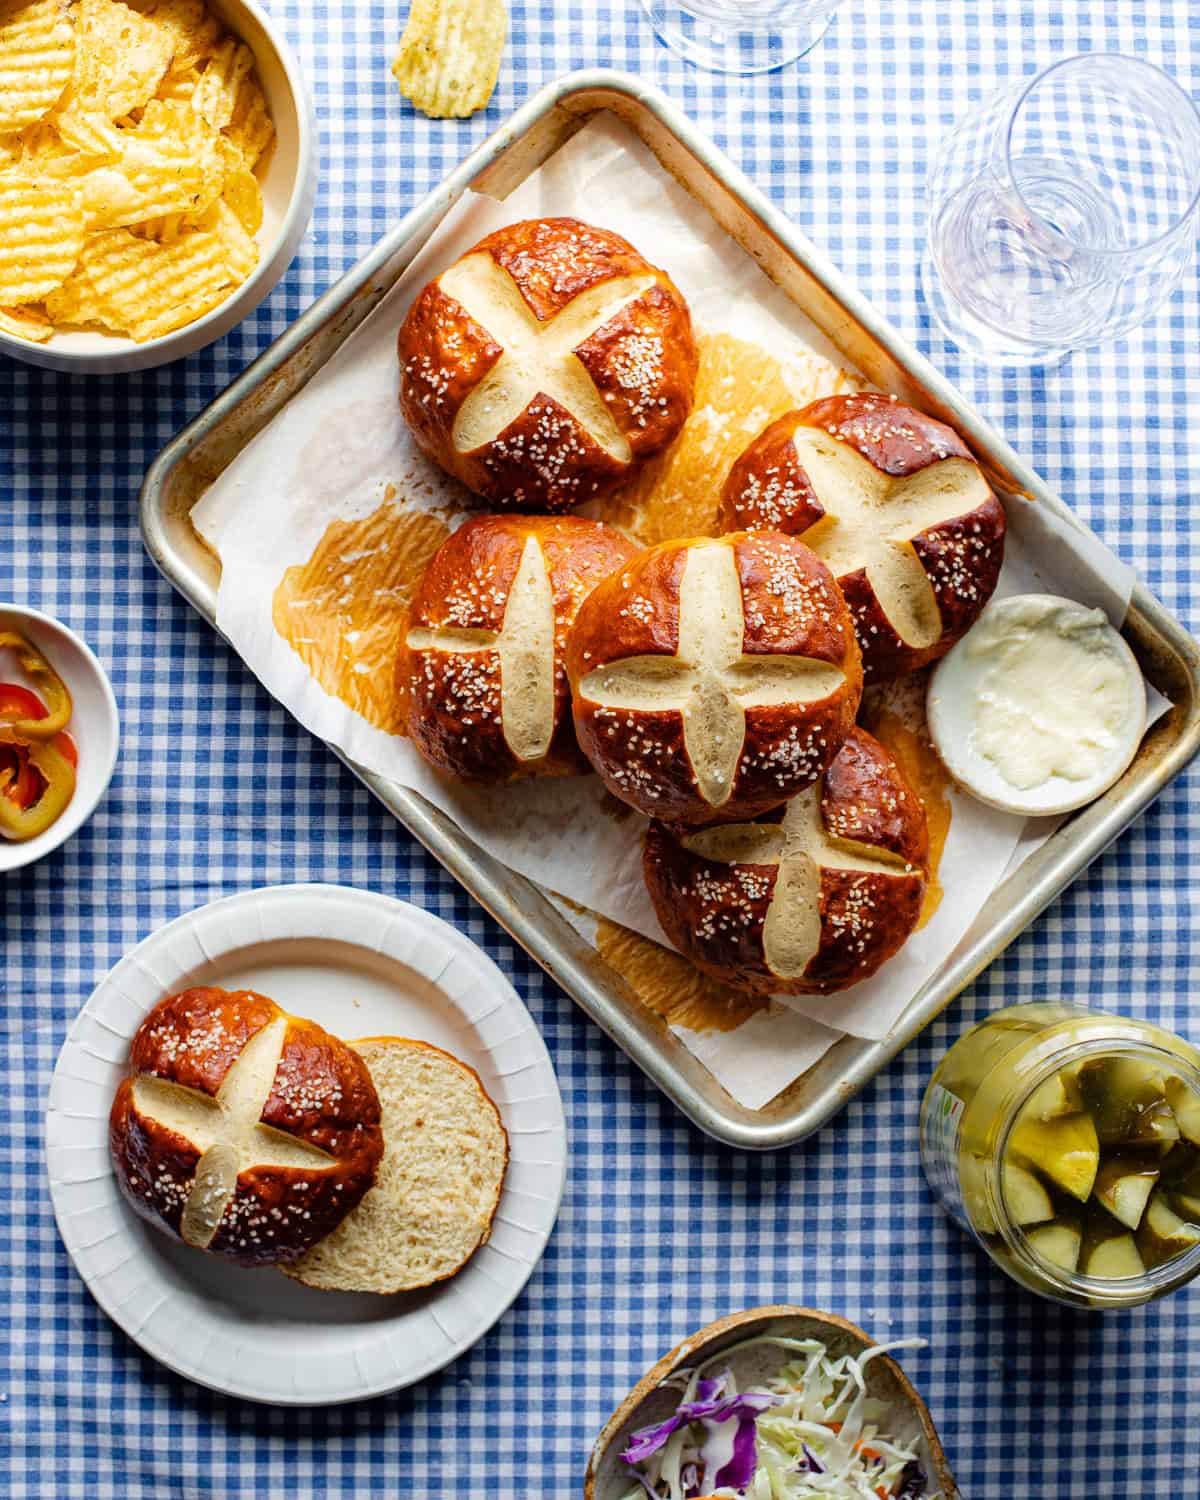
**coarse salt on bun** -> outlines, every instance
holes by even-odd
[[[401,409],[417,442],[431,458],[496,508],[559,513],[611,490],[675,438],[691,409],[698,357],[687,304],[665,271],[654,266],[621,236],[570,217],[521,221],[490,234],[419,292],[398,334]]]

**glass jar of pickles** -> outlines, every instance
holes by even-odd
[[[926,1177],[945,1209],[1021,1284],[1059,1302],[1102,1309],[1134,1306],[1176,1289],[1200,1273],[1200,1052],[1184,1040],[1150,1023],[1058,1002],[1022,1004],[991,1015],[956,1041],[933,1075],[921,1109],[921,1151]]]

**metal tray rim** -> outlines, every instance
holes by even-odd
[[[339,757],[701,1130],[733,1147],[764,1150],[795,1144],[820,1128],[915,1036],[1137,816],[1200,750],[1200,712],[1194,712],[1166,754],[1106,815],[1068,843],[1055,834],[1057,853],[1002,920],[955,953],[913,1002],[890,1037],[860,1046],[838,1080],[789,1116],[755,1121],[723,1110],[697,1094],[649,1030],[637,1031],[584,965],[571,963],[583,940],[551,952],[544,919],[556,916],[537,887],[515,876],[528,891],[533,911],[514,905],[487,859],[458,830],[449,836],[438,813],[418,796]],[[587,69],[567,75],[538,91],[335,283],[194,419],[164,446],[147,471],[140,494],[140,518],[146,549],[163,576],[216,628],[214,592],[173,551],[164,521],[163,502],[172,473],[204,437],[245,403],[417,235],[429,231],[450,205],[519,138],[569,98],[616,94],[647,110],[800,263],[818,273],[822,285],[896,362],[907,369],[949,409],[988,434],[990,449],[1029,496],[1078,526],[1073,513],[929,362],[863,298],[763,193],[656,88],[617,70]],[[1132,605],[1187,664],[1195,704],[1200,697],[1200,650],[1178,621],[1138,582]]]

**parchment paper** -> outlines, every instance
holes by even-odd
[[[632,132],[606,116],[584,128],[502,204],[473,194],[455,206],[397,286],[337,355],[231,465],[193,511],[194,524],[222,560],[217,624],[265,685],[305,726],[365,767],[414,789],[447,812],[478,845],[547,889],[662,943],[640,873],[642,818],[601,815],[603,792],[597,777],[532,780],[495,789],[464,787],[434,774],[405,740],[375,728],[321,688],[273,625],[272,597],[286,567],[309,559],[330,522],[364,517],[376,510],[392,487],[409,504],[458,509],[463,492],[418,453],[398,415],[395,333],[416,290],[487,232],[523,217],[571,213],[619,231],[667,266],[688,299],[699,331],[735,334],[767,348],[807,400],[832,384],[840,370],[834,350],[785,296],[664,171]],[[951,952],[1011,862],[1025,823],[953,792],[953,819],[940,871],[947,895],[935,916],[874,979],[834,997],[791,999],[773,1008],[777,1029],[764,1014],[735,1031],[680,1035],[739,1102],[757,1108],[803,1071],[844,1031],[870,1038],[886,1037],[919,987]],[[1102,607],[1118,625],[1128,606],[1134,576],[1092,534],[1075,530],[1030,502],[1009,504],[1010,532],[1001,590],[1010,593],[1036,588]]]

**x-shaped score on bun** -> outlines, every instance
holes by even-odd
[[[296,1137],[262,1123],[262,1112],[271,1093],[288,1026],[288,1018],[280,1015],[252,1036],[229,1069],[215,1097],[148,1074],[139,1074],[133,1082],[134,1104],[143,1116],[181,1136],[201,1152],[179,1226],[184,1242],[198,1248],[208,1248],[236,1191],[239,1173],[253,1166],[321,1170],[335,1165],[333,1157]]]
[[[929,576],[912,547],[913,538],[970,512],[991,494],[974,462],[950,457],[908,476],[894,477],[877,468],[853,448],[817,429],[800,425],[792,436],[797,455],[826,516],[802,534],[805,544],[813,548],[838,578],[864,568],[882,609],[897,635],[909,646],[921,650],[937,641],[942,631],[941,615]]]
[[[609,280],[577,295],[563,310],[543,322],[534,315],[513,278],[486,253],[465,256],[442,275],[437,282],[503,350],[502,356],[464,400],[453,423],[453,444],[460,453],[469,453],[495,440],[538,395],[549,397],[571,414],[602,449],[623,464],[632,457],[629,441],[619,428],[591,376],[573,351],[655,284],[653,275],[627,276]]]
[[[549,752],[555,721],[555,619],[553,594],[544,552],[535,536],[525,540],[518,569],[507,599],[499,632],[446,625],[435,628],[417,627],[408,631],[407,644],[411,650],[438,650],[458,654],[494,648],[500,660],[502,733],[514,756],[521,761],[537,761]]]
[[[727,864],[777,866],[776,881],[763,926],[762,941],[767,966],[783,979],[801,978],[820,947],[822,931],[820,904],[822,870],[829,869],[891,876],[911,874],[912,868],[903,857],[883,849],[872,855],[829,836],[821,810],[821,784],[817,783],[792,798],[780,823],[729,824],[685,836],[681,842],[689,852],[709,861]]]
[[[844,672],[832,664],[803,656],[744,653],[745,618],[741,586],[733,547],[717,543],[690,548],[679,589],[678,644],[675,656],[649,655],[624,658],[589,671],[578,685],[579,696],[607,710],[657,711],[677,709],[682,717],[684,741],[701,798],[716,810],[729,800],[745,743],[746,709],[763,706],[817,702],[835,692],[847,680]]]

